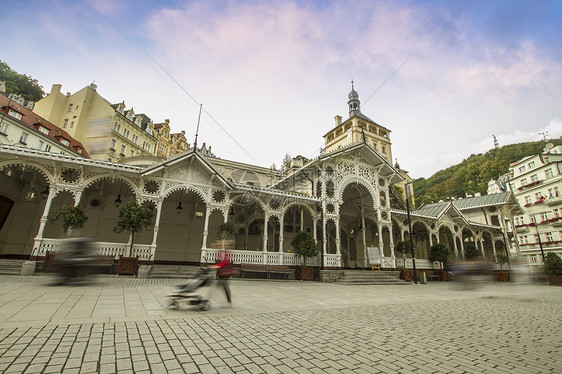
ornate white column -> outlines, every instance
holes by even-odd
[[[150,257],[149,262],[151,261],[154,262],[156,247],[157,249],[157,240],[159,228],[159,224],[161,216],[162,206],[162,201],[160,198],[157,202],[156,209],[156,216],[155,223],[153,231],[153,238],[151,246],[151,253]]]
[[[285,216],[281,215],[279,220],[280,224],[279,241],[279,253],[283,253],[284,252],[283,250],[284,234],[283,236],[284,231],[283,226],[284,228],[284,217]]]
[[[340,234],[339,215],[338,217],[335,221],[336,231],[336,254],[341,256],[341,243]]]
[[[264,253],[267,252],[267,248],[268,234],[267,232],[268,228],[269,218],[269,214],[267,213],[265,213],[264,217],[263,238],[263,251]]]
[[[57,192],[54,188],[50,188],[49,191],[43,213],[40,220],[40,224],[37,235],[34,240],[34,246],[31,253],[30,258],[39,255],[40,247],[42,242],[44,229],[47,222],[50,209],[53,200]]]
[[[207,248],[206,246],[208,235],[208,229],[209,219],[211,212],[211,208],[207,205],[204,223],[203,239],[202,246],[202,250]],[[223,210],[223,217],[225,224],[227,220],[227,216]]]

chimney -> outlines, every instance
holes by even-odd
[[[339,115],[337,115],[333,118],[335,118],[335,125],[336,127],[340,125],[341,125],[342,121],[342,117]]]
[[[62,85],[60,84],[53,84],[52,87],[50,94],[54,94],[59,93],[62,87]]]

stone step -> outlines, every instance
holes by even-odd
[[[0,260],[0,275],[20,275],[22,265],[26,261],[24,260],[2,259],[0,259]]]
[[[336,283],[351,285],[406,285],[411,284],[411,282],[400,279],[400,271],[380,271],[358,270],[344,270],[340,278],[336,279]]]

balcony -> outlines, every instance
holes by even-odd
[[[525,225],[521,225],[515,226],[517,234],[518,233],[524,233],[529,231],[529,227],[528,226],[524,224]]]
[[[562,202],[562,195],[557,195],[559,196],[554,196],[550,197],[545,200],[546,205],[551,206],[549,205],[561,204]]]

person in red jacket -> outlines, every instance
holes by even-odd
[[[217,269],[217,275],[219,286],[224,289],[228,304],[231,304],[231,294],[229,286],[229,280],[233,273],[233,265],[230,259],[230,254],[225,251],[220,253],[219,262],[213,267]]]

